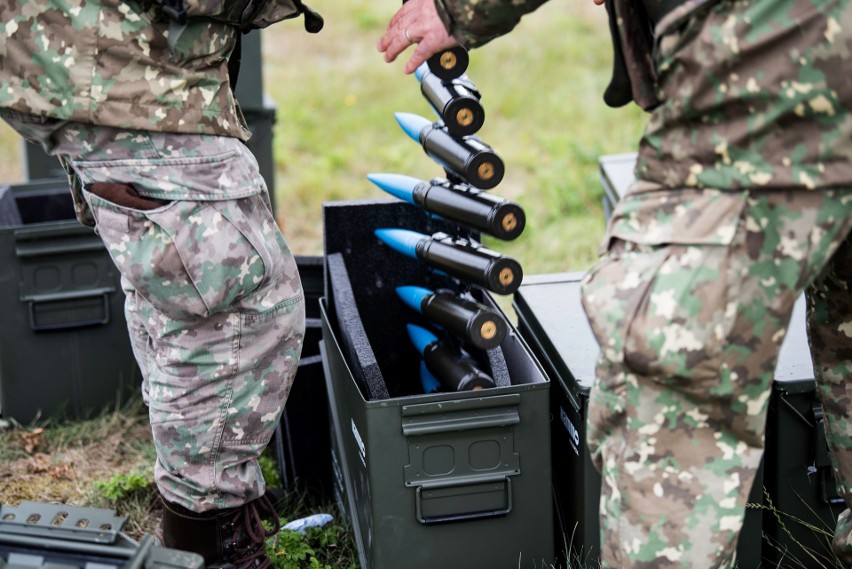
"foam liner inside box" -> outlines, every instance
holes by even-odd
[[[362,568],[397,568],[539,567],[554,560],[549,447],[549,381],[512,325],[502,344],[486,353],[469,350],[483,370],[493,375],[498,386],[480,391],[423,393],[420,383],[420,356],[411,344],[405,327],[408,322],[437,330],[396,297],[395,287],[410,285],[470,292],[477,301],[499,310],[490,295],[428,269],[425,265],[391,250],[373,235],[376,228],[404,228],[430,235],[439,231],[457,235],[456,227],[432,218],[410,205],[393,199],[327,203],[324,207],[325,241],[327,261],[321,351],[329,392],[338,501],[353,528]]]

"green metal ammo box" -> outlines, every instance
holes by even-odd
[[[24,502],[17,506],[0,506],[0,569],[142,569],[203,569],[205,560],[198,554],[155,546],[151,535],[146,535],[139,544],[120,531],[126,520],[126,516],[118,516],[109,510],[54,504]]]
[[[284,490],[302,492],[311,503],[321,504],[333,498],[331,455],[331,428],[328,410],[328,397],[319,348],[322,335],[319,301],[323,292],[324,258],[319,256],[297,256],[296,258],[306,302],[306,324],[305,337],[295,379],[273,439],[273,445],[280,479]]]
[[[834,566],[830,543],[838,515],[847,507],[838,491],[825,436],[823,421],[823,408],[817,395],[813,369],[806,332],[804,301],[800,298],[795,307],[788,333],[780,354],[770,400],[767,420],[763,483],[766,494],[763,499],[764,562],[772,566],[782,565],[799,566]]]
[[[332,303],[350,302],[340,289],[326,283],[326,297],[321,300],[322,341],[320,346],[330,401],[333,429],[334,470],[338,502],[353,529],[362,569],[467,569],[474,567],[493,569],[540,568],[554,561],[549,443],[549,382],[513,327],[500,347],[511,384],[475,391],[424,394],[419,388],[418,365],[407,362],[404,350],[416,353],[396,327],[408,309],[386,294],[399,284],[421,284],[407,279],[406,271],[415,264],[384,248],[372,234],[375,228],[395,226],[431,233],[432,225],[423,225],[426,215],[408,204],[395,200],[326,203],[324,211],[328,276],[335,254],[344,260],[351,280],[350,293],[361,320],[340,322]],[[367,396],[357,368],[368,357],[352,359],[345,355],[344,338],[363,326],[366,331],[357,349],[374,353],[390,396],[376,400]],[[480,302],[497,308],[488,294]]]
[[[67,181],[59,178],[0,187],[0,298],[3,315],[0,323],[0,415],[26,424],[39,417],[44,419],[58,413],[77,418],[108,408],[138,392],[141,379],[130,345],[124,314],[124,296],[120,284],[120,276],[102,242],[92,229],[77,222]]]

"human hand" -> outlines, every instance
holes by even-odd
[[[433,0],[407,0],[391,19],[384,34],[377,44],[378,51],[384,53],[385,62],[391,62],[413,43],[417,47],[404,67],[404,73],[410,74],[431,56],[441,51],[457,46],[458,42],[448,33],[438,13]]]

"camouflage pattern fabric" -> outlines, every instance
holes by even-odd
[[[435,0],[437,11],[449,33],[462,45],[470,49],[482,46],[492,40],[511,31],[519,23],[522,16],[534,10],[548,0],[514,0],[510,3],[503,0]]]
[[[257,458],[269,442],[280,417],[295,374],[304,334],[304,300],[296,264],[271,214],[267,190],[252,153],[238,140],[224,137],[131,131],[56,121],[25,124],[4,112],[8,122],[53,154],[60,155],[73,170],[100,235],[121,274],[126,297],[125,309],[133,350],[143,374],[143,396],[148,406],[157,456],[155,479],[164,499],[197,512],[239,506],[262,495],[265,489]],[[92,192],[101,183],[130,184],[145,198],[160,200],[163,204],[147,210],[127,208]]]
[[[808,290],[808,322],[809,340],[813,352],[820,355],[815,364],[818,391],[826,416],[826,435],[838,480],[838,487],[847,506],[852,505],[852,380],[852,302],[852,241],[849,237],[832,259],[831,269],[822,272]],[[839,517],[832,545],[834,551],[847,566],[852,567],[852,514],[848,508]]]
[[[847,385],[852,373],[852,317],[849,292],[852,165],[852,9],[848,0],[731,0],[704,2],[688,0],[655,22],[657,31],[647,53],[634,52],[627,66],[651,67],[638,91],[652,90],[659,101],[641,142],[636,185],[615,211],[602,256],[584,284],[584,306],[603,349],[590,402],[588,442],[603,476],[601,519],[604,566],[614,568],[731,567],[746,500],[761,456],[770,383],[795,298],[808,288],[809,332],[834,463],[847,504],[852,505],[852,400]],[[521,15],[541,5],[539,1],[435,0],[446,26],[460,43],[473,48],[513,28]],[[838,525],[833,546],[848,562],[852,562],[852,515],[845,513]],[[646,0],[649,13],[663,13],[660,0]]]
[[[852,46],[852,9],[848,1],[831,2],[746,0],[720,2],[688,16],[656,40],[656,86],[661,105],[654,110],[640,146],[637,183],[617,209],[608,233],[605,253],[590,274],[583,293],[587,312],[603,348],[590,406],[589,444],[604,475],[601,511],[604,564],[610,567],[730,567],[746,501],[761,456],[770,383],[795,297],[808,286],[809,326],[819,390],[826,408],[826,424],[838,476],[850,501],[852,426],[846,382],[851,375],[852,314],[849,309],[849,229],[852,224],[852,196],[847,188],[852,187],[852,87],[847,53]],[[848,527],[839,524],[835,543],[849,543]]]
[[[654,46],[643,52],[628,53],[627,68],[655,84],[634,85],[634,93],[649,92],[642,105],[649,107],[651,90],[663,104],[655,110],[641,143],[637,177],[675,187],[711,187],[720,189],[805,187],[812,190],[852,183],[852,122],[847,111],[852,97],[852,56],[852,11],[848,0],[793,0],[781,3],[764,0],[685,0],[658,22]],[[448,30],[463,45],[473,49],[513,29],[523,15],[539,7],[543,0],[436,0],[436,6]],[[645,0],[649,12],[663,12],[664,0]],[[630,30],[621,30],[622,41],[630,40]],[[647,58],[653,58],[653,69],[647,71]],[[634,3],[616,2],[623,10]]]
[[[246,139],[250,136],[229,85],[227,59],[235,45],[237,30],[233,26],[201,20],[191,20],[169,46],[169,23],[163,19],[156,3],[128,0],[33,0],[0,3],[0,106],[34,116],[122,128],[167,132],[223,135]]]
[[[732,560],[750,489],[763,452],[765,420],[777,356],[797,297],[813,281],[809,299],[821,309],[811,313],[810,333],[825,338],[825,349],[814,350],[815,365],[831,366],[818,375],[835,448],[852,451],[849,395],[838,398],[851,374],[852,315],[848,290],[850,233],[852,229],[852,189],[811,192],[795,190],[725,192],[716,190],[674,189],[641,182],[616,207],[602,257],[583,282],[583,302],[601,349],[596,382],[590,394],[587,443],[603,480],[601,509],[603,566],[615,568],[733,568]],[[839,475],[845,481],[852,480],[849,459],[842,459]],[[825,308],[839,309],[826,318]],[[821,285],[843,281],[842,287]]]
[[[668,24],[672,31],[656,40],[657,96],[664,103],[655,109],[640,145],[637,177],[675,187],[688,187],[784,189],[790,187],[817,189],[840,186],[852,183],[852,81],[852,7],[848,0],[793,0],[781,3],[764,0],[725,0],[676,24]]]

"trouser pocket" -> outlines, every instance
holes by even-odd
[[[739,270],[729,261],[740,247],[735,241],[741,221],[744,199],[743,195],[706,191],[665,191],[628,195],[615,211],[600,261],[587,276],[583,289],[583,302],[593,330],[608,361],[620,365],[627,372],[643,376],[699,396],[718,384],[721,351],[737,316],[733,310],[739,279],[732,271]]]

